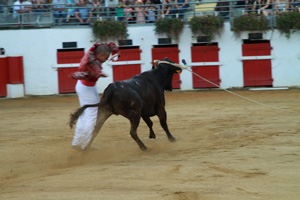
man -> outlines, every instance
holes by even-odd
[[[81,61],[80,66],[78,72],[73,73],[70,77],[78,80],[76,86],[76,92],[79,98],[80,106],[83,106],[89,104],[95,104],[100,102],[99,95],[96,88],[96,84],[97,80],[101,77],[108,77],[102,72],[102,68],[101,64],[105,62],[109,57],[112,53],[112,59],[119,56],[119,51],[117,46],[112,42],[104,44],[105,43],[98,43],[94,44],[84,56]],[[76,124],[74,136],[72,143],[73,147],[80,146],[83,150],[87,146],[92,136],[93,131],[96,123],[98,111],[98,107],[92,107],[86,109],[83,115],[80,116]]]
[[[52,7],[55,20],[55,23],[58,24],[60,22],[64,23],[66,20],[66,13],[65,8],[66,10],[66,5],[64,4],[66,4],[64,0],[53,0],[52,3]],[[61,20],[60,18],[61,16]]]
[[[116,16],[116,9],[118,2],[118,0],[105,0],[106,13],[106,17],[109,18],[111,18]]]
[[[31,16],[32,18],[31,12],[32,14],[32,4],[30,0],[26,0],[22,2],[23,8],[24,8],[24,12],[25,12],[27,13],[23,15],[23,22],[27,22],[31,23],[32,21]]]
[[[18,18],[20,13],[24,13],[28,11],[26,10],[25,10],[23,5],[22,4],[24,0],[17,0],[13,5],[13,17],[14,19]]]
[[[87,7],[86,2],[85,4],[85,0],[80,0],[79,3],[78,8],[75,9],[75,18],[79,20],[79,22],[83,24],[87,23],[88,24],[90,22],[92,15],[91,9]]]
[[[229,19],[230,10],[229,12],[230,4],[230,2],[225,0],[221,0],[216,4],[215,11],[219,12],[218,13],[218,17],[219,16],[224,19]]]
[[[4,11],[3,7],[4,8],[6,9],[5,5],[6,7],[8,4],[8,0],[0,0],[0,13],[1,15]]]
[[[184,13],[188,7],[189,6],[188,4],[188,0],[175,0],[176,5],[177,4],[176,6],[179,13],[179,18],[182,19],[183,19],[184,15]]]

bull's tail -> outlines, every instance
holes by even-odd
[[[112,88],[110,84],[105,90],[101,98],[101,99],[100,103],[95,104],[85,105],[78,109],[75,113],[71,114],[70,113],[70,118],[69,125],[72,130],[73,126],[79,117],[84,111],[86,108],[91,107],[100,107],[100,108],[105,106],[112,95],[113,93],[113,86]]]
[[[77,110],[76,112],[72,114],[71,112],[70,117],[69,125],[71,129],[73,128],[73,124],[75,124],[75,123],[79,117],[84,111],[86,108],[91,107],[95,107],[99,106],[100,103],[96,103],[98,104],[86,105],[85,105]]]

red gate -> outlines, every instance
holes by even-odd
[[[219,62],[219,57],[218,55],[219,49],[217,45],[212,45],[208,46],[195,46],[191,47],[192,57],[192,62]],[[220,85],[219,71],[219,66],[217,65],[204,65],[202,66],[195,66],[192,68],[194,73],[198,74],[204,78],[218,85]],[[204,80],[193,74],[193,88],[214,88],[218,86],[216,86]]]
[[[273,81],[272,77],[271,64],[271,59],[255,59],[253,60],[243,60],[244,85],[245,86],[272,86]],[[272,47],[270,47],[270,43],[259,43],[255,44],[243,44],[242,46],[242,50],[243,56],[270,56],[271,54]]]
[[[67,67],[60,67],[57,69],[58,73],[58,79],[59,93],[71,93],[75,92],[75,86],[77,81],[74,79],[69,78],[69,74],[78,70],[78,67],[69,67],[65,66]],[[85,55],[83,49],[74,49],[72,50],[64,49],[62,50],[58,50],[57,55],[57,64],[69,64],[80,63],[81,58]]]
[[[23,61],[23,57],[21,56],[10,56],[8,57],[1,57],[0,60],[0,96],[7,96],[7,84],[24,84],[24,78]]]
[[[179,63],[179,55],[178,55],[180,51],[179,51],[178,47],[160,47],[158,48],[152,48],[152,60],[161,60],[167,57],[171,60],[176,63]],[[180,79],[180,75],[178,74],[174,74],[172,84],[174,89],[180,89],[181,80]]]
[[[113,81],[119,81],[131,78],[133,76],[141,73],[141,64],[130,64],[131,62],[129,61],[140,61],[140,54],[142,51],[138,48],[133,48],[129,49],[120,49],[120,57],[118,60],[118,62],[122,62],[127,61],[127,63],[117,65],[117,63],[113,64]]]
[[[79,49],[79,51],[77,50],[70,51],[72,50],[66,51],[58,51],[57,54],[57,64],[65,64],[76,63],[80,63],[81,59],[84,55],[84,53],[83,49]]]
[[[8,75],[8,83],[11,84],[24,84],[24,80],[23,63],[23,57],[21,56],[17,56],[13,57],[7,57]]]
[[[7,57],[1,57],[0,60],[0,97],[7,96],[7,87],[8,79],[7,62]]]
[[[78,67],[67,67],[63,68],[59,68],[57,69],[58,73],[59,92],[60,94],[63,93],[70,93],[75,92],[75,87],[77,80],[75,79],[70,79],[68,75],[72,73],[77,71],[78,69]]]

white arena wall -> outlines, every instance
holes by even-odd
[[[88,50],[94,42],[94,38],[90,27],[67,28],[63,27],[59,28],[22,30],[0,30],[0,47],[6,48],[6,56],[23,56],[25,91],[25,95],[45,95],[58,94],[58,79],[56,57],[57,49],[62,49],[62,42],[77,42],[77,47]],[[300,34],[292,34],[289,39],[282,35],[275,29],[267,32],[263,34],[263,39],[269,40],[272,48],[271,54],[273,87],[296,87],[300,86]],[[220,70],[221,88],[243,87],[243,77],[242,48],[243,40],[248,38],[248,32],[243,33],[240,37],[236,38],[232,31],[229,23],[225,23],[224,29],[221,35],[214,38],[213,42],[217,42],[220,49],[219,54]],[[153,46],[158,44],[158,37],[154,32],[154,26],[150,25],[128,27],[129,39],[131,39],[134,46],[138,46],[142,51],[141,55],[142,65],[142,72],[151,69],[151,50]],[[186,25],[179,41],[178,46],[180,51],[179,56],[179,60],[186,59],[187,63],[191,64],[191,49],[192,43],[196,43],[196,39],[192,37],[190,29]],[[101,94],[106,86],[113,81],[111,63],[103,63],[104,72],[108,74],[109,78],[100,78],[97,84],[98,90]],[[181,90],[193,90],[192,79],[192,74],[188,71],[184,71],[181,75]],[[176,44],[174,40],[172,44]]]

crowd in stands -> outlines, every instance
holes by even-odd
[[[8,5],[10,1],[14,1],[12,4],[12,8],[13,18],[15,19],[22,16],[22,20],[33,21],[25,18],[34,18],[35,23],[39,23],[46,12],[51,13],[55,24],[66,24],[70,23],[83,24],[90,24],[98,20],[109,19],[117,20],[131,24],[134,23],[140,24],[147,23],[152,23],[159,18],[170,18],[175,17],[180,18],[184,18],[184,12],[189,8],[189,0],[14,0],[0,0],[0,15],[3,11],[2,5]],[[296,11],[300,12],[300,0],[240,0],[235,2],[234,7],[243,7],[243,12],[245,15],[252,13],[267,15],[278,14],[282,12]],[[232,1],[224,0],[219,0],[214,10],[219,16],[225,19],[228,19],[231,13]]]
[[[78,24],[89,24],[97,20],[112,19],[129,23],[136,23],[140,24],[145,23],[153,23],[157,18],[172,17],[178,17],[183,18],[183,12],[188,6],[188,0],[14,0],[0,0],[0,16],[4,7],[9,4],[9,1],[14,1],[11,5],[11,11],[15,20],[22,18],[22,21],[28,21],[32,22],[33,17],[36,23],[39,23],[43,17],[45,13],[52,13],[55,24],[64,24],[72,22],[76,22]]]
[[[234,6],[232,7],[234,8],[238,7],[243,9],[243,14],[247,15],[252,13],[253,14],[261,14],[265,16],[280,14],[280,13],[285,12],[295,11],[300,12],[300,0],[246,0],[244,1],[236,1]],[[230,10],[230,3],[233,3],[232,2],[224,0],[219,0],[217,4],[216,5],[215,10],[221,18],[229,18],[229,16],[232,12]]]

